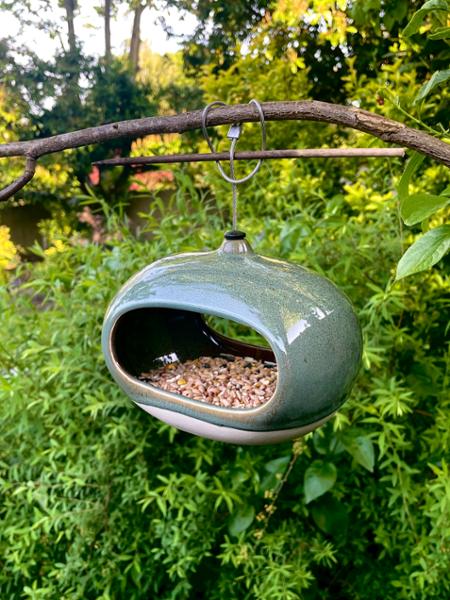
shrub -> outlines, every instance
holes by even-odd
[[[195,190],[186,176],[181,182],[179,195],[148,222],[155,234],[150,242],[137,242],[124,233],[107,248],[70,242],[38,264],[28,267],[26,283],[3,286],[0,292],[0,403],[2,430],[0,439],[1,527],[0,542],[0,589],[4,598],[137,599],[314,599],[445,598],[450,591],[448,538],[450,534],[448,348],[445,341],[446,284],[439,267],[392,285],[395,264],[401,254],[402,236],[395,200],[388,193],[390,181],[381,182],[374,168],[361,185],[343,189],[325,204],[319,193],[302,206],[302,190],[286,195],[285,202],[301,211],[301,217],[285,223],[270,213],[257,219],[254,207],[246,207],[241,224],[258,252],[297,261],[327,274],[348,293],[358,310],[365,336],[364,366],[350,399],[333,421],[300,441],[265,447],[231,446],[190,436],[156,421],[132,405],[110,379],[100,351],[100,329],[106,305],[124,280],[149,262],[170,252],[217,247],[221,239],[222,217]]]

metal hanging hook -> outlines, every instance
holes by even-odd
[[[232,213],[232,221],[233,231],[237,231],[237,185],[245,182],[252,178],[259,170],[262,164],[262,159],[259,159],[253,170],[247,175],[239,179],[235,179],[234,160],[236,146],[240,136],[242,128],[241,123],[233,123],[227,135],[231,141],[229,157],[230,165],[230,176],[227,175],[219,161],[215,161],[221,175],[226,181],[232,185],[233,208]],[[209,110],[214,106],[227,106],[223,101],[214,101],[209,104],[203,109],[201,126],[204,137],[212,153],[216,153],[214,147],[207,131],[207,118]],[[259,114],[261,126],[261,151],[266,151],[266,128],[264,114],[260,104],[257,100],[253,99],[248,103],[255,105]]]
[[[226,103],[219,101],[214,101],[209,104],[203,109],[201,126],[203,135],[212,153],[215,153],[215,149],[207,131],[207,117],[211,108],[219,105],[226,106]],[[252,171],[246,176],[240,179],[236,179],[227,175],[219,161],[215,161],[223,178],[229,183],[239,184],[247,181],[255,175],[259,170],[262,164],[262,159],[259,159],[258,162]],[[261,151],[266,151],[266,125],[263,110],[260,103],[255,99],[253,99],[248,102],[256,107],[259,114],[261,126]],[[240,126],[240,122],[233,125],[236,126]],[[235,148],[237,141],[235,142],[233,150]]]

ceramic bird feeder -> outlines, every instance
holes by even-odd
[[[150,414],[182,430],[209,438],[233,443],[260,444],[277,442],[303,435],[324,423],[343,403],[357,374],[361,358],[362,340],[360,327],[349,300],[327,279],[303,267],[255,254],[242,232],[237,230],[237,184],[245,182],[260,169],[261,160],[249,175],[240,179],[234,177],[234,153],[241,131],[240,124],[232,124],[228,134],[230,141],[230,178],[218,162],[219,172],[233,187],[233,230],[228,233],[217,251],[182,254],[162,259],[146,267],[125,284],[108,308],[103,327],[102,343],[107,365],[116,382],[135,403]],[[248,402],[237,406],[217,405],[218,396],[211,402],[189,396],[185,388],[173,390],[157,384],[158,379],[143,380],[142,374],[159,370],[164,366],[187,365],[224,355],[239,363],[238,357],[246,357],[245,361],[276,365],[277,379],[275,388],[265,384],[270,378],[258,380],[259,389],[251,377],[242,375],[240,381],[233,376],[241,400],[244,387],[265,400],[261,403]],[[265,338],[270,348],[248,344],[225,337],[212,329],[204,319],[208,316],[220,317],[249,327]],[[265,150],[266,138],[264,116],[260,103],[252,99],[261,120],[261,148]],[[212,102],[202,112],[202,130],[212,153],[214,148],[206,130],[207,113],[211,107],[222,102]],[[265,372],[262,365],[258,373]]]
[[[150,414],[180,429],[209,438],[233,443],[258,444],[277,442],[307,433],[329,419],[344,401],[350,390],[359,368],[362,345],[360,326],[349,301],[329,280],[305,268],[254,253],[242,234],[234,233],[227,236],[218,251],[182,254],[162,259],[145,268],[126,283],[112,302],[105,317],[102,342],[107,365],[116,382],[135,403]],[[226,408],[191,399],[156,387],[140,380],[139,373],[169,362],[184,361],[202,356],[218,356],[223,353],[256,358],[276,362],[278,377],[274,395],[262,406],[249,409]],[[241,343],[218,334],[205,323],[204,315],[214,315],[249,326],[266,339],[271,349]]]

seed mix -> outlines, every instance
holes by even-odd
[[[272,397],[275,390],[277,378],[277,365],[271,362],[257,360],[251,357],[243,357],[228,355],[221,355],[216,357],[204,356],[183,362],[172,362],[140,375],[139,379],[152,385],[170,392],[174,392],[189,398],[218,406],[232,408],[255,408],[265,403]]]

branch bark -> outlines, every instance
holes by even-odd
[[[69,49],[71,53],[75,53],[77,49],[75,30],[74,24],[76,5],[76,0],[64,0],[64,7],[66,12],[66,16],[68,29],[68,37]]]
[[[262,104],[266,121],[302,120],[324,122],[352,128],[372,135],[390,144],[396,144],[422,153],[450,167],[450,145],[424,132],[407,126],[401,123],[361,109],[317,101],[290,101],[286,102],[267,102]],[[202,110],[172,116],[150,117],[113,123],[62,134],[47,138],[11,143],[0,145],[0,157],[24,156],[36,159],[44,155],[82,146],[94,144],[121,138],[137,138],[151,134],[180,133],[201,128],[201,120]],[[240,122],[254,122],[259,120],[259,116],[253,106],[246,104],[213,108],[208,115],[208,125],[212,126]],[[0,193],[0,201],[5,200],[13,194],[3,189]]]
[[[136,75],[139,69],[139,58],[140,46],[141,42],[140,37],[141,17],[146,5],[139,3],[134,10],[134,16],[133,20],[132,33],[130,45],[129,58],[129,63],[133,73]]]
[[[111,10],[112,0],[104,0],[104,4],[103,8],[104,12],[104,25],[105,47],[105,62],[110,64],[111,60]]]
[[[298,149],[246,151],[234,153],[234,160],[277,159],[310,158],[345,158],[368,157],[402,157],[406,154],[403,148],[318,148],[314,149]],[[155,155],[149,156],[116,158],[96,161],[91,164],[98,166],[130,166],[135,167],[141,165],[201,162],[210,162],[223,160],[228,161],[230,157],[230,152],[214,152],[216,153],[198,154]]]
[[[34,176],[36,168],[36,159],[31,157],[27,157],[26,163],[23,174],[10,184],[1,190],[0,191],[0,201],[5,200],[14,195],[18,191],[24,187]]]

